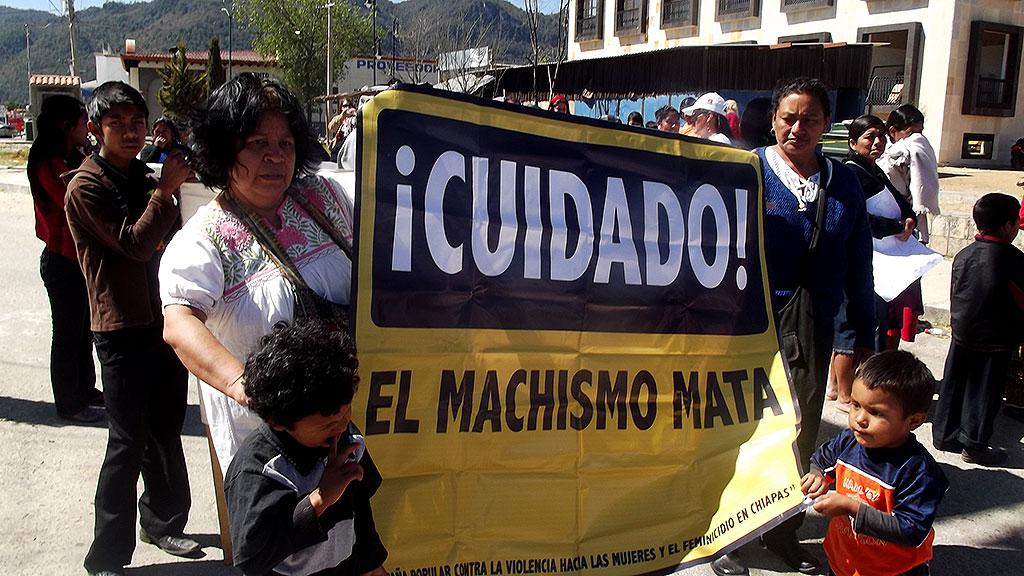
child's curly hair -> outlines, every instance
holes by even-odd
[[[263,338],[260,348],[249,355],[245,364],[245,392],[249,399],[248,406],[269,424],[290,428],[298,421],[315,413],[327,416],[337,413],[343,406],[351,403],[359,381],[357,370],[358,364],[354,342],[349,333],[329,330],[323,323],[308,321],[292,325],[278,324],[273,332]]]

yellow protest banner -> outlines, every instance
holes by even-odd
[[[352,410],[385,481],[372,503],[378,530],[391,553],[387,568],[399,575],[591,574],[612,576],[667,572],[708,559],[795,512],[802,500],[794,445],[798,415],[782,361],[770,305],[761,240],[761,183],[759,163],[750,152],[593,121],[564,121],[549,113],[420,89],[384,91],[362,110],[357,195],[356,296],[352,311],[363,379]]]

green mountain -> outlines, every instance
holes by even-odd
[[[377,27],[386,34],[378,46],[382,55],[391,55],[393,48],[399,56],[435,57],[436,51],[491,45],[497,62],[517,64],[525,63],[531,50],[525,11],[505,0],[410,0],[396,4],[386,0],[377,0]],[[190,50],[206,50],[212,37],[219,36],[222,52],[227,50],[228,19],[219,0],[154,0],[150,2],[129,4],[111,2],[77,12],[77,63],[79,75],[86,81],[95,79],[95,61],[92,55],[105,49],[118,53],[123,52],[125,38],[135,38],[138,52],[167,51],[183,37]],[[28,96],[27,76],[30,58],[32,74],[69,74],[70,46],[67,20],[50,12],[0,7],[0,103],[26,104]],[[552,47],[556,44],[556,16],[546,14],[541,21],[541,42]],[[231,40],[235,49],[250,49],[254,33],[236,24]],[[367,11],[362,0],[346,0],[363,13]],[[395,17],[398,21],[398,43],[395,47],[392,34]],[[29,32],[30,53],[26,51],[26,23]]]

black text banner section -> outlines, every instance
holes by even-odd
[[[561,120],[547,113],[424,89],[397,89],[378,94],[361,112],[357,205],[356,290],[353,314],[362,377],[352,413],[385,480],[373,503],[376,525],[390,551],[388,567],[394,574],[444,576],[539,574],[621,575],[660,574],[709,559],[796,512],[802,501],[794,446],[798,415],[779,351],[763,264],[760,170],[757,157],[745,151],[586,120]]]

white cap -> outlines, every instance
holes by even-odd
[[[717,92],[710,92],[699,97],[694,104],[680,111],[684,116],[692,116],[698,111],[703,110],[713,112],[723,116],[726,114],[725,109],[725,100]]]

